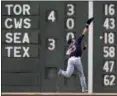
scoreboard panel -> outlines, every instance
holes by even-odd
[[[89,2],[93,2],[93,14],[95,18],[93,24],[93,67],[93,81],[92,92],[97,93],[117,93],[117,33],[117,14],[116,16],[117,10],[117,1],[74,1],[2,1],[1,8],[2,8],[1,19],[1,33],[2,39],[1,37],[2,49],[1,56],[2,60],[1,64],[2,72],[2,92],[81,92],[80,82],[79,77],[76,70],[70,78],[58,77],[57,71],[58,73],[59,68],[66,69],[68,57],[66,56],[67,42],[69,38],[78,38],[83,30],[86,21],[89,17],[90,12],[89,7]],[[88,62],[88,54],[92,54],[92,53],[88,53],[88,49],[83,54],[82,61],[84,72],[88,86],[90,86],[88,83],[88,79],[91,74],[88,74],[90,70],[88,70],[89,65]],[[88,39],[89,34],[83,39],[83,44],[85,43],[89,44],[91,42],[88,42],[89,38]]]
[[[116,27],[117,21],[117,3],[116,1],[106,2],[102,1],[104,2],[95,1],[94,4],[94,15],[95,19],[94,24],[94,31],[93,36],[94,44],[93,61],[94,59],[93,66],[94,64],[93,71],[94,80],[93,78],[94,89],[93,87],[94,92],[106,92],[110,93],[113,92],[117,92],[117,56],[117,25]]]
[[[2,79],[2,91],[12,92],[25,91],[36,91],[40,90],[41,83],[40,82],[40,71],[38,71],[42,68],[40,66],[41,58],[41,41],[40,20],[39,8],[38,4],[35,3],[37,2],[30,2],[26,1],[22,2],[18,1],[19,2],[14,1],[14,2],[9,1],[7,2],[2,2],[2,34]]]
[[[83,2],[75,2],[77,1],[71,2],[64,2],[56,1],[52,2],[48,1],[49,2],[35,1],[36,2],[28,1],[23,1],[25,2],[17,1],[10,1],[6,2],[2,2],[2,59],[2,75],[3,73],[2,91],[21,91],[23,90],[28,91],[32,91],[53,92],[60,91],[67,92],[65,91],[75,92],[80,91],[80,86],[79,77],[78,79],[75,72],[70,79],[64,78],[62,77],[58,78],[57,73],[59,68],[66,68],[67,62],[67,58],[65,54],[66,52],[67,44],[66,44],[68,39],[71,38],[78,38],[81,33],[84,27],[84,23],[88,18],[88,3],[87,1]],[[87,56],[87,52],[86,52],[83,58],[84,70],[86,75],[86,79],[87,79],[88,71]],[[26,82],[30,77],[32,81]],[[37,78],[37,80],[32,80],[33,78]],[[87,41],[87,37],[86,36],[85,41]],[[32,89],[32,86],[34,86],[34,89]],[[50,88],[46,86],[51,86],[51,88]],[[6,81],[9,79],[9,82]]]
[[[73,92],[79,90],[80,92],[80,87],[75,85],[81,85],[78,83],[78,79],[76,79],[76,74],[75,76],[73,75],[71,79],[67,79],[62,77],[59,78],[57,75],[58,69],[61,68],[66,68],[67,61],[65,57],[66,49],[67,45],[66,42],[68,39],[69,38],[74,38],[76,32],[77,38],[79,35],[77,34],[80,34],[83,27],[84,26],[82,20],[83,22],[85,17],[87,20],[87,16],[88,10],[86,9],[87,7],[87,2],[79,2],[81,3],[73,2],[42,2],[41,4],[40,5],[41,10],[45,10],[45,13],[43,17],[47,17],[44,20],[45,23],[43,26],[46,26],[41,30],[45,30],[42,32],[46,32],[44,34],[44,38],[45,38],[44,42],[47,41],[47,44],[44,51],[46,53],[44,53],[45,55],[43,59],[43,64],[46,64],[42,67],[44,67],[42,71],[43,76],[42,81],[42,87],[41,91],[61,91],[65,92],[68,91]],[[56,21],[48,20],[50,18],[47,16],[51,16],[52,12],[55,16],[54,19],[52,19]],[[74,12],[68,11],[67,10],[72,7]],[[80,10],[81,7],[83,10],[82,13],[84,14],[79,14]],[[83,17],[81,20],[75,17],[79,16],[77,17]],[[83,8],[84,7],[79,5],[86,5],[84,9]],[[47,86],[51,86],[51,89],[47,87]],[[77,28],[80,27],[80,23],[82,27],[81,28]],[[47,75],[45,79],[45,74]],[[87,70],[86,68],[86,72],[87,74]],[[46,6],[47,4],[48,8]],[[74,10],[78,9],[77,10],[77,11]],[[47,20],[47,22],[45,22],[46,20]],[[55,6],[52,6],[53,5]],[[46,14],[47,13],[49,14]],[[84,15],[85,14],[87,15]],[[73,82],[75,83],[72,83]]]

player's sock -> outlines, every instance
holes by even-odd
[[[90,24],[94,19],[94,17],[93,17],[89,19],[88,19],[86,23],[86,28],[88,28]]]

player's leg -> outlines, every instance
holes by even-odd
[[[66,71],[60,69],[58,74],[66,77],[70,77],[74,71],[74,69],[73,58],[72,57],[68,59],[68,62]]]
[[[83,70],[82,63],[81,62],[81,58],[79,57],[76,61],[75,65],[76,65],[78,72],[79,72],[80,82],[82,88],[82,92],[87,92],[87,87],[85,77]]]

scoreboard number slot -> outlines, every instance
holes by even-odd
[[[113,32],[107,33],[109,32],[105,32],[104,35],[104,43],[107,44],[114,44],[115,42],[115,34]]]
[[[104,71],[107,72],[113,72],[113,71],[115,67],[115,62],[113,61],[105,61],[103,68]]]
[[[105,5],[105,15],[114,15],[115,13],[115,5],[113,4],[108,4],[110,5],[106,4]]]
[[[66,21],[66,27],[70,30],[74,28],[75,24],[75,22],[73,18],[68,18]]]
[[[67,10],[67,15],[70,16],[74,15],[75,12],[75,8],[73,4],[67,4],[68,12]]]
[[[48,17],[48,21],[55,22],[56,20],[56,14],[54,10],[52,10],[51,12],[50,10]]]
[[[104,25],[103,26],[107,29],[114,29],[115,27],[115,19],[113,18],[106,18],[104,22]]]
[[[116,76],[114,75],[104,75],[104,86],[114,86],[115,84]]]
[[[55,50],[56,46],[56,42],[55,39],[51,38],[48,38],[48,50],[52,51]]]
[[[104,54],[103,54],[105,58],[109,58],[107,57],[114,58],[115,56],[115,47],[114,46],[108,47],[110,46],[104,46],[103,49]]]
[[[66,41],[68,41],[70,39],[75,38],[75,34],[72,32],[68,32],[66,36]]]

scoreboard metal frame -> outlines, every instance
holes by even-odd
[[[9,13],[11,11],[4,9],[5,8],[5,4],[9,4],[13,2],[13,6],[18,2],[22,2],[21,4],[27,0],[17,0],[19,1],[11,0],[2,0],[1,4],[2,8],[1,16],[1,53],[1,64],[3,67],[1,67],[2,77],[7,78],[8,74],[12,69],[4,67],[7,66],[10,67],[10,65],[7,65],[7,59],[10,64],[10,58],[15,58],[15,55],[17,61],[19,58],[23,60],[27,58],[35,59],[35,62],[32,59],[31,63],[41,64],[43,61],[44,65],[36,65],[35,66],[36,70],[41,70],[41,73],[37,72],[33,69],[34,72],[40,76],[43,76],[38,78],[32,74],[32,77],[36,78],[34,85],[42,86],[42,92],[34,91],[30,92],[17,92],[13,91],[9,92],[2,92],[2,96],[9,96],[13,95],[17,96],[30,95],[32,96],[37,95],[48,95],[53,96],[66,95],[92,96],[96,96],[94,95],[101,96],[103,95],[108,96],[113,96],[111,95],[117,96],[117,24],[117,1],[104,1],[106,0],[100,1],[87,1],[83,0],[81,1],[77,0],[73,1],[65,0],[42,0],[44,1],[38,0],[30,1],[26,4],[29,4],[31,8],[30,2],[37,2],[38,4],[35,3],[31,6],[38,9],[37,13],[34,9],[34,12],[30,13],[26,10],[20,14],[21,13],[14,14],[13,12]],[[54,78],[56,86],[63,86],[63,78],[61,79],[57,77],[51,76],[44,77],[44,74],[51,72],[56,73],[60,66],[64,67],[67,66],[62,64],[66,63],[65,55],[62,59],[60,52],[64,55],[67,45],[66,46],[66,41],[70,38],[77,38],[84,26],[85,20],[94,16],[95,18],[94,22],[89,26],[89,30],[88,35],[84,40],[87,41],[88,45],[87,55],[83,57],[83,63],[86,63],[87,65],[83,64],[88,81],[88,93],[84,93],[76,92],[76,89],[73,89],[75,92],[68,93],[64,91],[66,93],[61,92],[59,87],[56,92],[50,93],[47,92],[48,88],[46,90],[46,83],[41,85],[40,82],[46,82],[46,80],[41,78],[50,78],[48,79]],[[6,19],[13,20],[9,18],[15,17],[17,18],[22,17],[28,17],[31,19],[26,18],[24,21],[26,25],[22,26],[25,28],[20,28],[18,29],[12,26],[6,27],[5,24],[8,25]],[[25,52],[21,55],[16,55],[16,52],[10,52],[8,47],[11,43],[11,46],[21,44],[23,50],[21,52]],[[22,40],[18,41],[18,37],[16,41],[13,41],[11,37],[13,36],[12,32],[16,34],[19,30],[23,32]],[[81,2],[86,2],[84,9],[78,9]],[[54,4],[58,7],[54,10],[55,6],[51,6],[50,2],[58,2],[58,6],[56,3]],[[3,79],[1,84],[6,86],[7,84]],[[58,64],[55,65],[57,58],[58,60],[57,64],[60,61],[61,65]],[[27,49],[24,47],[25,43],[27,43]],[[40,2],[47,2],[49,3],[43,3],[43,7]],[[28,24],[32,19],[32,25]],[[28,54],[28,49],[32,48],[30,52]],[[55,18],[51,18],[54,13]],[[28,35],[32,38],[28,40]],[[47,11],[43,12],[42,13],[42,9]],[[60,19],[61,14],[64,16]],[[22,35],[21,33],[14,35]],[[44,52],[46,48],[49,50]],[[57,54],[50,55],[55,52]],[[38,58],[42,58],[39,62]],[[22,68],[23,72],[26,68]],[[13,69],[13,73],[17,70]],[[27,27],[27,32],[24,31]],[[47,68],[47,72],[43,72],[42,70],[46,71]],[[59,3],[61,8],[59,10]],[[81,20],[77,18],[80,16]],[[32,70],[30,68],[25,70]],[[67,12],[71,10],[71,13]],[[4,50],[6,47],[7,51]],[[67,82],[73,81],[68,80]],[[23,7],[28,7],[27,5]],[[70,7],[72,9],[67,9]],[[10,32],[8,34],[8,31],[12,31]],[[40,32],[45,32],[44,34]],[[58,56],[54,59],[54,58],[55,56]],[[18,66],[20,67],[20,62]],[[62,91],[66,89],[61,89]],[[69,23],[70,20],[71,26]],[[77,78],[74,75],[73,77]],[[25,14],[29,14],[27,15],[25,16]],[[42,53],[39,51],[43,51]],[[30,60],[26,62],[30,62]],[[32,33],[30,32],[35,31]],[[52,69],[52,71],[49,70]],[[40,19],[37,18],[42,18]],[[31,66],[33,65],[28,65]],[[17,68],[19,67],[14,67]]]

